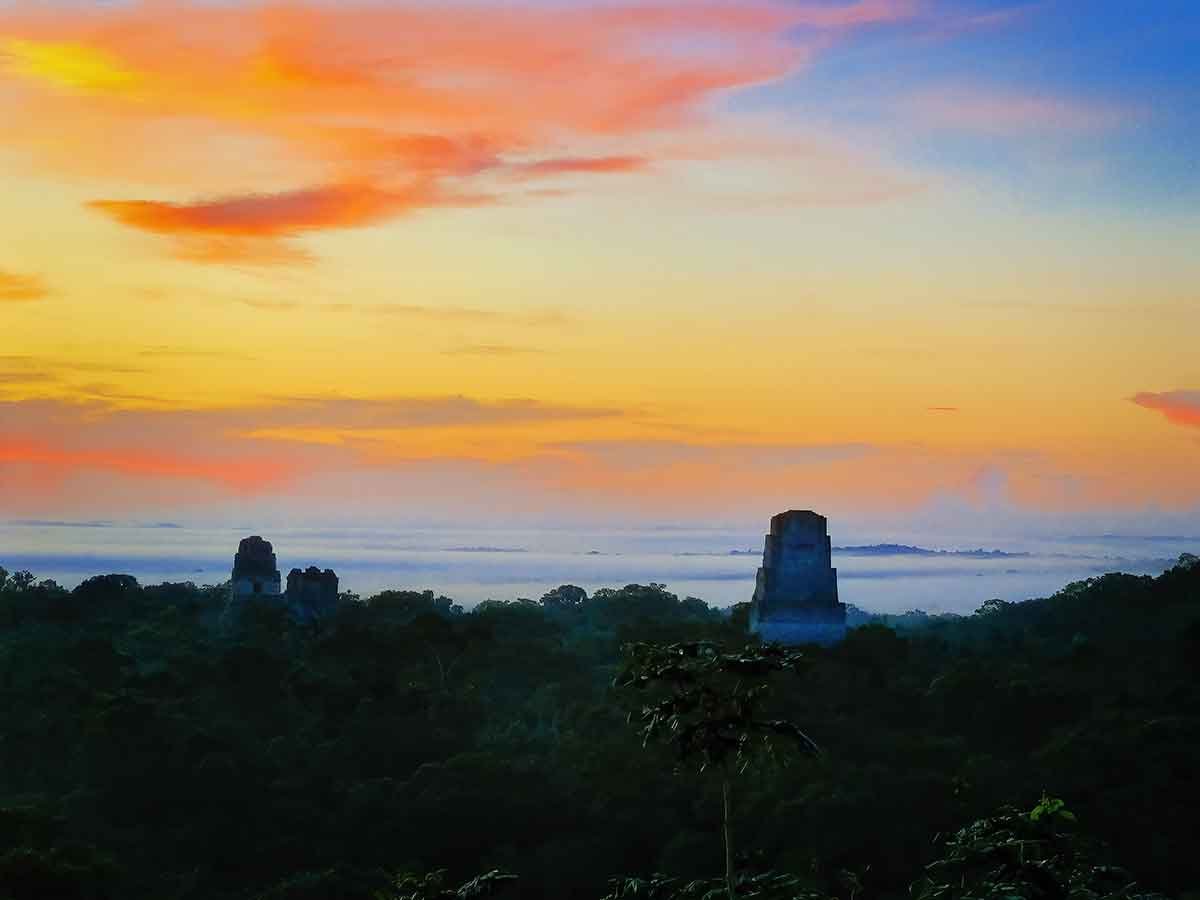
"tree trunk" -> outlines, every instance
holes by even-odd
[[[726,776],[722,783],[723,803],[724,837],[725,859],[725,877],[728,896],[728,900],[736,900],[735,891],[734,853],[733,854],[730,808],[730,787],[729,780]]]

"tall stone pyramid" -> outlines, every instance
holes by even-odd
[[[827,518],[809,510],[791,510],[773,516],[765,542],[762,566],[758,570],[755,591],[750,612],[750,629],[765,640],[789,644],[818,643],[822,644],[835,643],[845,635],[846,606],[838,601],[837,574],[831,563],[831,542],[827,532]]]

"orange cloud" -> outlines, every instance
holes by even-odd
[[[283,239],[311,231],[368,226],[415,210],[439,206],[473,206],[491,202],[486,195],[447,194],[427,179],[394,190],[363,184],[334,185],[272,194],[258,194],[186,203],[110,200],[93,201],[89,206],[128,227],[176,238],[174,257],[189,262],[255,266],[310,264],[315,261],[310,252]]]
[[[373,167],[385,172],[396,171],[418,177],[449,177],[466,178],[504,165],[501,153],[514,151],[516,139],[512,137],[502,138],[466,131],[449,134],[423,133],[399,133],[379,127],[365,128],[334,127],[307,137],[316,152],[323,155],[329,164],[351,172]]]
[[[521,164],[513,167],[513,173],[516,177],[531,178],[576,174],[606,174],[635,172],[646,168],[651,160],[641,156],[603,156],[601,157],[575,157],[553,158]]]
[[[1200,390],[1179,390],[1161,393],[1142,392],[1135,395],[1131,400],[1136,405],[1162,413],[1168,422],[1179,425],[1200,427]]]
[[[191,261],[258,264],[306,262],[304,254],[276,243],[245,243],[248,238],[282,239],[300,232],[374,224],[422,207],[484,203],[489,187],[469,183],[494,171],[525,178],[638,171],[651,165],[646,155],[591,155],[597,145],[616,139],[641,139],[681,125],[702,123],[716,95],[785,76],[806,62],[825,33],[911,17],[919,9],[913,0],[862,0],[841,3],[689,2],[587,6],[436,4],[407,0],[382,5],[358,0],[334,4],[299,2],[216,4],[175,0],[138,0],[120,4],[16,4],[0,9],[0,71],[8,75],[0,101],[0,140],[32,150],[38,160],[55,168],[80,167],[125,181],[203,184],[213,200],[101,199],[93,206],[121,224],[158,234],[215,236],[235,241],[176,243],[174,255]],[[38,117],[3,115],[36,104]],[[66,155],[63,146],[96,148]],[[796,28],[818,33],[796,40]],[[196,147],[217,148],[206,158]]]
[[[0,440],[0,464],[27,464],[58,473],[81,469],[94,469],[138,476],[209,481],[242,492],[254,492],[276,487],[296,473],[294,468],[283,462],[267,459],[202,460],[163,452],[158,453],[132,449],[118,450],[91,450],[69,449],[31,441]]]
[[[368,185],[335,185],[273,194],[253,195],[187,203],[102,200],[89,205],[127,226],[162,234],[209,234],[236,237],[281,237],[314,230],[368,225],[416,208],[438,205],[470,205],[486,202],[484,197],[448,197],[427,182],[420,182],[403,189],[385,190]]]
[[[182,236],[177,240],[173,256],[187,262],[256,266],[301,265],[315,262],[314,255],[305,249],[280,240],[269,238],[226,236]]]
[[[124,490],[175,507],[183,496],[211,505],[224,502],[211,486],[276,501],[351,480],[364,513],[392,508],[382,500],[399,485],[424,490],[429,466],[456,467],[452,485],[472,484],[472,490],[431,497],[433,510],[473,497],[477,480],[499,478],[507,485],[501,505],[518,508],[589,508],[634,513],[714,515],[775,506],[781,496],[801,497],[821,509],[878,513],[917,509],[943,501],[976,510],[992,505],[1013,510],[1059,512],[1144,508],[1183,509],[1200,502],[1190,447],[1146,465],[1142,447],[1105,447],[1105,453],[1058,457],[1032,451],[976,451],[916,445],[723,443],[655,438],[649,426],[621,410],[550,405],[527,400],[483,401],[465,397],[325,398],[281,399],[259,406],[206,409],[115,409],[111,400],[72,404],[49,401],[0,402],[0,484],[32,509],[43,509],[54,488],[97,515],[125,508]],[[1174,399],[1172,409],[1192,404],[1192,425],[1200,405],[1194,391],[1191,398]],[[333,492],[322,509],[341,509],[346,495]],[[89,494],[64,490],[86,476]],[[99,489],[111,492],[104,504],[96,500]]]
[[[19,274],[0,269],[0,302],[19,302],[39,300],[43,298],[49,293],[42,280],[35,276]]]

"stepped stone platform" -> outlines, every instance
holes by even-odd
[[[846,632],[846,609],[838,599],[837,574],[831,563],[831,542],[828,535],[826,518],[810,510],[789,510],[771,518],[770,533],[766,535],[762,565],[757,572],[756,587],[750,610],[750,630],[764,640],[793,645],[809,643],[830,644],[840,641]]]
[[[231,576],[231,593],[235,598],[242,599],[279,595],[281,591],[281,578],[272,544],[258,535],[241,539],[234,560]]]

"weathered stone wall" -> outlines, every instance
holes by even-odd
[[[281,590],[281,581],[272,544],[256,535],[241,540],[235,556],[231,579],[231,594],[233,598],[248,598],[267,595],[278,595]]]
[[[281,592],[281,582],[279,574],[275,573],[272,577],[257,575],[242,575],[231,579],[231,592],[235,597],[246,598],[273,596],[278,596]]]
[[[247,610],[281,606],[283,602],[281,590],[281,577],[276,565],[276,558],[271,543],[256,535],[241,540],[235,555],[230,584],[230,593],[222,615],[222,622],[225,628],[237,628]]]
[[[336,610],[338,602],[338,577],[332,569],[321,570],[316,567],[308,567],[305,571],[295,568],[290,571],[287,580],[287,604],[290,614],[299,621],[310,621],[326,617]]]
[[[764,545],[763,564],[758,571],[750,615],[750,629],[767,639],[786,643],[829,642],[839,639],[845,630],[845,606],[838,601],[836,570],[831,565],[831,545],[825,518],[811,511],[793,510],[774,516]]]
[[[840,642],[845,636],[847,628],[844,622],[827,624],[804,622],[774,621],[757,622],[755,633],[764,641],[793,646],[807,644],[830,645]]]

